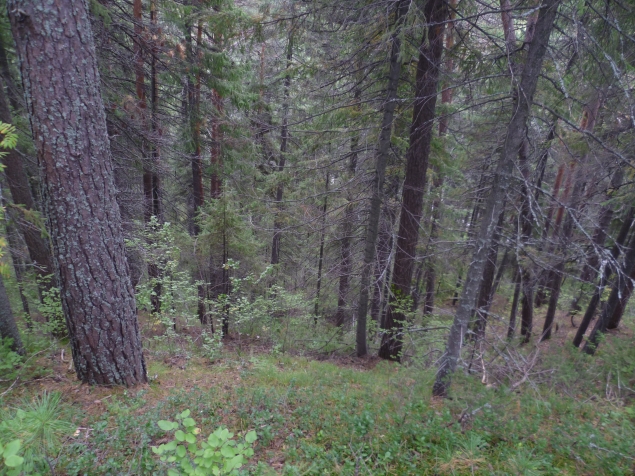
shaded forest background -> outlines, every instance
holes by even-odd
[[[629,302],[635,277],[634,132],[635,10],[630,3],[611,0],[389,1],[257,1],[92,0],[87,3],[100,80],[116,198],[150,379],[158,361],[198,376],[194,355],[216,363],[228,352],[265,352],[282,362],[284,354],[349,362],[364,368],[382,360],[400,362],[403,382],[418,371],[427,375],[418,390],[438,397],[479,394],[471,385],[512,391],[543,384],[589,395],[617,377],[617,393],[604,396],[623,411],[632,431],[632,312]],[[18,6],[4,0],[0,6],[0,122],[14,125],[18,141],[3,154],[4,251],[0,311],[18,325],[1,327],[8,393],[19,381],[12,372],[43,349],[57,356],[70,340],[78,378],[87,383],[144,383],[147,376],[109,380],[84,374],[77,358],[82,337],[74,332],[64,280],[55,272],[60,253],[55,232],[42,149],[31,135],[36,123],[20,51]],[[562,371],[567,384],[552,382],[554,362],[593,369],[583,377]],[[626,446],[608,450],[617,475],[633,466]],[[601,349],[597,358],[615,359],[618,372],[591,376],[603,364],[585,357]],[[464,430],[481,408],[447,416]],[[555,462],[517,469],[515,474],[537,474]],[[575,379],[588,380],[593,390],[576,388]],[[450,379],[457,369],[457,391],[453,394]]]

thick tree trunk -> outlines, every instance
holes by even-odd
[[[406,171],[402,195],[399,231],[398,231],[392,287],[394,295],[391,299],[387,312],[379,357],[386,359],[399,361],[402,348],[402,332],[405,316],[397,310],[399,306],[398,302],[411,295],[411,287],[422,211],[430,149],[436,108],[439,71],[443,49],[445,22],[448,16],[448,9],[445,0],[430,0],[425,4],[424,13],[427,24],[419,50],[412,124],[410,131],[410,143],[407,155]]]
[[[611,251],[611,262],[608,262],[604,267],[603,273],[592,297],[588,305],[584,316],[579,326],[573,341],[574,346],[579,347],[588,328],[595,314],[606,284],[610,278],[614,264],[621,252],[621,248],[626,240],[628,233],[632,226],[635,215],[635,207],[630,207],[619,231],[613,247]],[[606,326],[611,330],[611,322]]]
[[[11,0],[7,5],[18,53],[33,136],[42,161],[40,165],[45,188],[63,310],[69,330],[73,358],[78,378],[85,383],[111,385],[133,385],[148,381],[137,320],[135,299],[127,264],[119,209],[116,203],[114,177],[95,50],[86,1],[42,0],[36,4],[22,0]]]
[[[468,271],[459,306],[448,339],[446,350],[440,361],[440,366],[433,389],[433,395],[446,397],[449,388],[451,375],[457,366],[468,322],[474,307],[483,271],[498,219],[512,176],[514,163],[526,134],[526,126],[538,79],[556,15],[559,0],[544,0],[535,28],[535,35],[529,49],[518,87],[519,91],[515,96],[513,107],[513,114],[508,126],[503,149],[495,173],[491,191],[486,203],[485,212],[478,235],[473,259]]]
[[[390,64],[386,92],[386,97],[382,107],[382,121],[376,154],[375,173],[372,189],[372,194],[365,240],[363,264],[361,273],[356,335],[356,351],[358,356],[364,356],[368,354],[367,339],[367,319],[370,282],[375,258],[375,247],[377,238],[386,165],[390,150],[391,135],[397,96],[398,83],[401,72],[401,32],[405,15],[409,4],[404,0],[398,0],[396,7],[396,26],[391,38]]]
[[[27,213],[37,210],[32,196],[28,177],[22,160],[16,150],[8,150],[2,160],[5,167],[4,171],[9,187],[13,203],[22,206]],[[52,256],[48,241],[43,238],[41,230],[36,226],[25,221],[20,226],[28,251],[38,276],[42,278],[54,273]],[[11,114],[5,98],[3,85],[0,80],[0,121],[8,124],[12,124]],[[49,282],[49,288],[56,285],[55,278]]]
[[[280,150],[280,156],[277,168],[277,173],[281,175],[284,170],[287,155],[289,138],[288,115],[289,117],[289,102],[291,79],[290,70],[292,65],[293,55],[293,45],[294,35],[293,28],[289,33],[288,37],[286,58],[287,62],[286,67],[287,72],[284,79],[283,93],[284,97],[282,107],[282,120]],[[275,194],[276,210],[274,220],[274,230],[272,242],[272,247],[271,264],[274,265],[278,264],[280,260],[280,243],[283,223],[281,217],[284,186],[281,177]]]

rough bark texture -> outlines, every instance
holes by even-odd
[[[436,111],[438,80],[443,46],[445,22],[448,16],[448,9],[445,0],[429,0],[425,6],[426,32],[423,36],[419,50],[412,124],[410,131],[410,138],[402,196],[402,203],[394,266],[391,303],[388,308],[383,328],[384,332],[378,357],[399,361],[403,342],[401,334],[405,317],[398,309],[397,302],[410,296],[423,203],[433,127]]]
[[[28,177],[22,160],[16,150],[8,150],[2,160],[5,167],[4,171],[14,204],[23,206],[26,212],[37,210],[32,196]],[[53,274],[53,262],[50,247],[41,230],[27,222],[22,222],[20,227],[31,259],[38,275],[42,277]],[[3,84],[0,80],[0,121],[8,124],[12,124],[12,117],[5,98]],[[54,280],[48,285],[55,286]]]
[[[541,7],[539,17],[536,23],[534,39],[530,46],[518,87],[520,92],[515,95],[512,117],[509,123],[502,152],[495,173],[491,192],[487,200],[484,214],[476,242],[474,257],[468,271],[459,306],[448,339],[446,350],[440,361],[440,366],[433,389],[433,395],[446,397],[449,388],[451,375],[457,366],[468,322],[474,306],[488,253],[511,178],[515,159],[526,135],[526,125],[542,64],[556,16],[559,0],[545,0]]]
[[[367,341],[367,318],[370,282],[372,271],[372,266],[375,260],[375,247],[377,240],[383,188],[386,165],[390,147],[392,126],[396,104],[397,90],[401,69],[401,61],[400,57],[401,45],[400,35],[403,24],[403,20],[409,4],[404,0],[399,0],[396,6],[396,26],[391,38],[390,64],[386,92],[386,98],[382,108],[382,121],[376,154],[375,171],[368,221],[365,240],[363,265],[361,273],[356,335],[356,351],[358,356],[364,356],[368,354]]]
[[[137,320],[135,299],[127,264],[119,209],[115,200],[115,185],[97,62],[86,1],[44,0],[37,2],[14,0],[8,3],[9,15],[18,53],[33,136],[41,158],[40,167],[45,188],[63,310],[69,330],[73,358],[78,378],[86,383],[132,385],[148,381]]]

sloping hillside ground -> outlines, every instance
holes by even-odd
[[[5,393],[1,403],[6,416],[41,392],[62,392],[62,417],[72,422],[74,433],[64,437],[60,451],[47,457],[56,474],[165,474],[170,465],[159,460],[150,447],[171,441],[157,423],[188,409],[205,436],[223,424],[239,436],[253,429],[258,433],[254,454],[241,470],[245,474],[347,474],[354,475],[403,474],[510,474],[631,475],[635,468],[635,347],[629,334],[610,335],[595,358],[589,358],[563,344],[561,331],[552,342],[526,346],[518,352],[501,346],[473,359],[474,375],[458,372],[452,387],[452,398],[444,401],[431,400],[430,391],[435,369],[334,355],[325,359],[280,353],[279,349],[235,339],[212,360],[198,356],[190,339],[180,338],[170,342],[146,339],[150,385],[137,389],[99,388],[77,384],[68,362],[68,351],[55,346],[39,354],[30,374]]]

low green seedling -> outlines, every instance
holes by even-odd
[[[21,444],[20,440],[14,440],[3,446],[0,442],[0,453],[5,469],[5,473],[9,476],[18,476],[21,472],[21,467],[24,460],[22,457],[17,454],[21,448]]]
[[[176,422],[161,420],[157,422],[159,427],[165,431],[174,431],[174,440],[156,447],[152,447],[152,451],[160,456],[161,461],[175,464],[168,471],[168,476],[177,476],[181,474],[194,475],[236,475],[246,460],[254,454],[251,445],[257,440],[256,431],[251,431],[246,434],[242,443],[233,440],[234,434],[225,428],[221,427],[208,436],[206,440],[199,441],[200,428],[196,427],[196,423],[190,416],[190,411],[186,410],[176,416]]]

